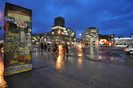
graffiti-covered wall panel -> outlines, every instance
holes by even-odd
[[[11,3],[6,3],[5,12],[5,16],[4,33],[4,49],[5,51],[4,56],[5,74],[6,75],[17,73],[25,71],[30,70],[32,69],[32,65],[31,58],[32,60],[31,51],[31,40],[32,22],[32,11],[28,9],[14,5],[10,4]]]

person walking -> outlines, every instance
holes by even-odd
[[[66,46],[66,54],[68,54],[68,47],[67,42],[65,48]]]
[[[55,44],[54,49],[54,53],[58,53],[58,49],[59,51],[58,47],[58,46],[59,45]]]
[[[51,47],[49,43],[47,44],[48,52],[50,52]]]
[[[46,43],[44,43],[44,53],[46,51],[47,47]]]
[[[63,50],[63,55],[65,55],[66,51],[65,45],[62,46]]]
[[[42,52],[43,50],[43,42],[41,42],[41,48],[40,46]]]
[[[54,53],[54,45],[53,43],[51,47],[52,53]]]

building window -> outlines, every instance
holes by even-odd
[[[53,35],[54,35],[54,32],[50,33]]]

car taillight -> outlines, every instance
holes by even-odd
[[[124,48],[127,50],[129,48]]]

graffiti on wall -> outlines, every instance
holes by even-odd
[[[4,32],[4,51],[5,49],[4,58],[5,71],[5,75],[12,74],[16,73],[21,71],[25,71],[24,69],[22,70],[21,67],[19,71],[18,70],[19,66],[21,66],[23,68],[23,66],[27,66],[26,67],[29,65],[28,71],[30,68],[31,70],[31,58],[32,60],[31,51],[31,39],[32,23],[32,11],[28,9],[25,9],[25,8],[10,4],[11,3],[6,3],[5,13],[5,17]],[[17,71],[11,70],[8,69],[15,68],[17,67]]]

